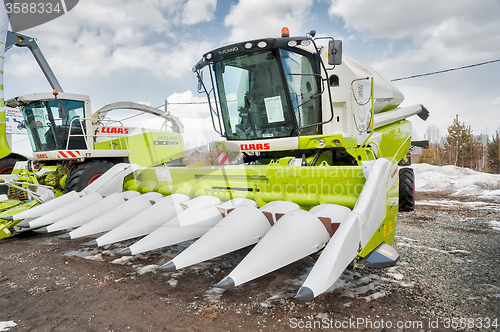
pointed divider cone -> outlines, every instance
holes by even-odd
[[[184,210],[192,206],[196,205],[201,202],[205,202],[206,204],[215,205],[219,205],[221,202],[219,198],[213,196],[203,195],[202,195],[185,202],[181,203],[181,207],[182,206]]]
[[[87,223],[123,204],[129,199],[131,199],[140,195],[137,191],[125,191],[127,192],[117,193],[108,196],[96,203],[78,212],[60,220],[46,227],[46,232],[54,232],[67,229],[78,227]]]
[[[331,287],[350,263],[357,257],[359,249],[366,244],[380,226],[386,214],[387,184],[393,164],[387,159],[381,158],[374,161],[363,162],[363,171],[367,179],[353,210],[345,219],[341,221],[339,227],[322,253],[297,294],[298,299],[308,300],[311,296],[315,297],[321,294]]]
[[[310,213],[302,210],[296,210],[285,214],[267,233],[241,262],[236,267],[228,276],[234,282],[234,286],[237,286],[280,268],[310,255],[324,247],[331,237],[323,224],[317,217]]]
[[[324,292],[333,285],[343,272],[348,265],[356,258],[358,252],[360,240],[360,224],[355,215],[351,214],[348,218],[341,223],[340,226],[327,245],[318,259],[296,296],[297,299],[308,301]]]
[[[108,231],[116,227],[145,210],[151,207],[155,199],[158,200],[164,197],[160,194],[155,192],[151,192],[133,198],[129,200],[112,210],[72,231],[69,234],[72,239]]]
[[[98,244],[96,240],[93,240],[82,244],[82,246],[93,248],[99,247],[98,246]]]
[[[36,228],[46,226],[58,221],[66,217],[76,213],[94,204],[103,199],[103,198],[100,194],[95,192],[95,193],[88,194],[61,207],[53,211],[43,215],[29,222],[30,228]]]
[[[224,289],[231,289],[235,287],[235,283],[233,279],[230,277],[228,276],[223,279],[223,280],[213,286]]]
[[[151,207],[139,214],[131,218],[124,223],[118,226],[95,240],[96,246],[101,246],[126,240],[146,235],[154,231],[185,210],[179,204],[189,200],[189,196],[182,194],[172,194],[159,201]]]
[[[12,220],[17,220],[29,218],[36,218],[48,213],[52,212],[61,207],[63,207],[79,199],[80,198],[80,194],[74,191],[72,191],[54,199],[17,214],[12,216]],[[29,227],[23,227],[26,228],[31,228]]]
[[[280,216],[294,210],[298,210],[299,206],[295,203],[283,201],[276,201],[267,204],[259,209],[255,206],[249,205],[239,207],[230,213],[216,225],[199,239],[169,262],[157,269],[163,271],[170,271],[174,267],[178,269],[208,260],[248,246],[256,243],[268,232],[271,227],[271,223],[267,216],[270,216],[273,224],[276,219],[276,215]]]
[[[219,210],[210,203],[199,203],[188,208],[183,212],[153,232],[129,247],[132,254],[136,254],[175,244],[200,237],[217,224],[223,217]],[[237,209],[229,214],[234,213],[239,209],[239,204],[249,204],[242,200],[229,201],[221,205],[224,208],[234,205]]]

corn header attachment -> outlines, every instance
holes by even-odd
[[[398,107],[404,96],[392,83],[370,68],[342,54],[341,43],[333,38],[315,38],[313,30],[307,36],[258,39],[226,46],[206,53],[193,69],[199,79],[199,89],[207,94],[214,129],[225,139],[215,144],[221,153],[240,152],[242,162],[237,165],[222,165],[210,167],[171,167],[141,168],[137,165],[114,167],[81,193],[69,193],[50,202],[54,207],[40,214],[46,204],[31,210],[41,215],[15,216],[11,218],[27,218],[17,227],[45,233],[77,228],[58,237],[66,240],[100,234],[83,245],[97,247],[135,238],[141,238],[116,254],[134,255],[189,240],[198,239],[184,251],[158,269],[165,272],[171,272],[252,245],[256,245],[233,271],[215,286],[228,289],[235,287],[321,250],[322,252],[296,297],[301,300],[310,300],[326,291],[352,262],[357,267],[381,268],[394,265],[400,257],[393,248],[399,204],[399,161],[405,157],[410,145],[412,129],[407,117],[417,114],[425,120],[429,112],[421,105]],[[76,201],[70,206],[60,203],[69,196]],[[82,209],[77,213],[71,212],[77,205]],[[405,202],[414,198],[404,197]]]

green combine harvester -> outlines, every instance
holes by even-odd
[[[199,89],[207,95],[213,127],[225,139],[215,143],[220,155],[237,151],[243,156],[240,164],[209,167],[165,167],[145,168],[132,164],[118,164],[80,192],[72,192],[22,213],[11,216],[12,220],[25,219],[15,229],[47,233],[71,230],[58,238],[69,240],[106,232],[83,245],[97,247],[135,238],[141,238],[116,254],[134,255],[189,240],[198,239],[172,260],[159,267],[160,272],[174,271],[255,244],[250,252],[231,273],[216,285],[228,290],[321,250],[321,254],[296,296],[299,300],[311,300],[328,290],[349,265],[359,268],[381,268],[394,265],[400,257],[392,246],[394,240],[398,211],[412,210],[414,206],[414,181],[412,169],[397,166],[405,158],[411,143],[412,125],[406,118],[415,114],[425,120],[429,112],[421,105],[399,107],[404,96],[391,82],[369,67],[343,54],[341,42],[329,37],[316,37],[314,30],[302,37],[290,37],[286,28],[280,38],[265,38],[228,45],[205,53],[193,69],[199,80]],[[79,212],[70,211],[80,206]]]
[[[24,118],[23,124],[26,128],[34,156],[30,161],[24,156],[12,152],[7,141],[5,114],[3,108],[0,113],[0,194],[4,194],[0,203],[0,217],[8,217],[26,210],[68,192],[81,191],[117,163],[136,163],[143,167],[175,164],[184,165],[183,123],[169,112],[141,104],[129,102],[115,102],[92,112],[89,96],[63,92],[62,88],[37,44],[36,39],[7,30],[5,48],[8,49],[14,46],[29,48],[34,56],[52,88],[54,92],[38,93],[20,96],[5,101],[2,96],[0,107],[7,106],[20,109]],[[162,126],[158,130],[124,126],[121,121],[112,120],[109,116],[109,112],[123,112],[123,110],[145,113],[157,116]],[[20,219],[7,222],[0,222],[0,238],[10,236]]]

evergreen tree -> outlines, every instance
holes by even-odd
[[[422,149],[422,153],[419,158],[419,162],[422,163],[427,163],[433,165],[438,165],[436,166],[442,165],[443,161],[442,159],[443,151],[443,150],[439,144],[440,143],[434,142],[436,143],[430,143],[428,149]]]
[[[487,163],[489,170],[490,173],[500,174],[500,141],[499,132],[497,131],[495,136],[493,136],[491,140],[488,140],[487,149]]]
[[[460,122],[457,115],[452,124],[448,127],[448,131],[444,145],[445,154],[449,164],[479,170],[480,161],[483,155],[483,145],[480,138],[474,138],[471,126],[467,126],[463,123]]]

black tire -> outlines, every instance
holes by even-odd
[[[66,184],[64,189],[66,193],[73,191],[80,192],[88,185],[95,180],[101,175],[111,168],[114,164],[108,161],[104,160],[93,160],[78,164],[72,169],[67,179]]]
[[[414,172],[412,168],[403,167],[405,168],[400,168],[399,173],[399,211],[407,212],[414,210],[415,202],[415,193],[414,176]]]
[[[0,159],[0,174],[11,174],[12,170],[16,163],[16,162],[20,161],[18,159],[6,157],[7,158],[4,158]]]

